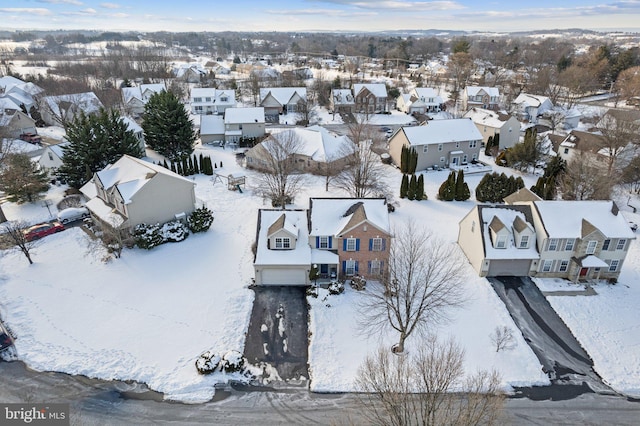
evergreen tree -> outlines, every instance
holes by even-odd
[[[201,172],[204,173],[204,167],[203,160],[204,162],[204,157],[202,153],[200,153],[199,156],[199,163]]]
[[[400,166],[400,170],[402,174],[406,174],[408,171],[409,160],[408,157],[408,147],[403,145],[401,148]]]
[[[201,164],[199,164],[198,159],[198,158],[194,153],[193,158],[194,173],[198,175],[201,171]]]
[[[494,140],[493,136],[489,136],[485,148],[485,155],[490,156],[492,155],[491,150],[491,149],[493,146],[493,140]]]
[[[455,199],[455,191],[456,187],[455,182],[456,184],[455,177],[456,177],[455,172],[451,171],[448,177],[441,185],[438,192],[438,199],[444,201],[451,201]]]
[[[172,161],[182,160],[191,155],[196,139],[196,135],[194,131],[188,114],[183,105],[175,95],[170,92],[162,91],[151,96],[144,109],[144,120],[142,125],[145,135],[145,140],[148,146]]]
[[[35,122],[36,127],[44,127],[47,125],[46,124],[43,120],[39,111],[33,104],[29,110],[29,114],[31,117]]]
[[[415,174],[412,174],[410,179],[409,180],[409,185],[407,194],[407,198],[410,200],[414,200],[417,189],[417,180]]]
[[[178,173],[176,168],[176,164],[175,162],[171,162],[171,171],[175,173]]]
[[[187,157],[184,157],[181,162],[182,175],[184,176],[188,176],[190,174],[189,171],[190,170],[188,164]]]
[[[220,163],[220,168],[224,167],[223,166],[222,160]]]
[[[457,201],[464,201],[470,199],[470,192],[469,188],[467,184],[464,180],[464,174],[462,169],[459,169],[456,181],[454,199]]]
[[[207,207],[203,206],[203,207],[196,209],[192,214],[188,216],[187,220],[187,224],[191,232],[195,233],[207,231],[210,227],[214,219],[213,214]]]
[[[191,156],[189,156],[187,161],[188,171],[187,175],[193,175],[195,172],[195,167],[193,163],[193,160]]]
[[[56,173],[60,178],[68,183],[71,187],[78,188],[88,181],[94,173],[115,162],[125,154],[139,158],[143,155],[138,141],[133,132],[129,130],[126,124],[116,110],[103,110],[96,114],[88,116],[82,113],[69,125],[66,131],[66,139],[70,142],[62,147],[63,153],[63,163]]]
[[[418,155],[414,148],[410,148],[409,153],[409,171],[407,171],[411,174],[414,174],[416,170],[417,166]]]
[[[418,178],[417,185],[416,193],[415,195],[415,199],[419,201],[425,199],[424,184],[424,175],[420,174]]]
[[[0,172],[0,191],[5,192],[9,201],[19,203],[28,202],[32,202],[42,198],[42,193],[48,190],[49,186],[47,173],[43,170],[39,170],[37,163],[32,161],[26,154],[10,154],[5,157],[6,163]]]
[[[178,161],[180,162],[173,163],[176,164],[176,173],[182,176],[184,176],[184,170],[183,172],[182,162]]]
[[[564,160],[559,156],[554,156],[547,162],[544,173],[544,177],[553,177],[555,178],[562,174],[566,169],[567,164],[565,160]]]
[[[500,148],[500,135],[498,132],[496,135],[495,133],[493,140],[493,144],[492,146],[494,151],[497,152]]]
[[[167,169],[169,169],[166,159],[164,159],[163,162],[162,166]]]
[[[485,174],[476,188],[476,199],[481,202],[490,202],[495,203],[502,202],[505,197],[524,187],[524,182],[521,177],[515,178],[511,177],[507,177],[504,173],[500,174],[494,172],[490,174]]]
[[[400,198],[406,198],[408,194],[409,184],[409,180],[407,175],[403,174],[401,183],[400,192]]]

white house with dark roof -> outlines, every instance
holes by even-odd
[[[260,106],[264,108],[265,119],[270,122],[278,122],[280,114],[294,113],[298,112],[300,103],[306,102],[307,98],[306,87],[273,87],[271,88],[261,88],[259,93],[260,99]]]
[[[475,107],[464,113],[464,118],[470,118],[475,124],[482,136],[484,144],[488,142],[489,137],[494,137],[499,134],[499,149],[502,150],[515,146],[519,141],[520,133],[520,122],[513,116],[503,113]]]
[[[237,106],[234,90],[221,90],[213,88],[192,88],[190,96],[190,108],[192,114],[223,114],[227,108],[231,108]]]
[[[500,102],[500,92],[497,87],[477,86],[466,86],[462,97],[464,110],[468,110],[474,107],[492,110],[498,110]]]
[[[536,245],[536,233],[533,222],[531,207],[526,205],[486,205],[482,204],[474,207],[459,223],[458,243],[473,267],[480,276],[528,276],[534,273],[540,257]]]
[[[85,204],[94,219],[105,225],[120,229],[130,229],[139,223],[162,223],[183,218],[195,210],[195,201],[194,182],[163,167],[129,156],[125,155],[116,162],[95,173],[92,179],[80,189],[89,201]]]
[[[389,141],[389,153],[394,163],[400,167],[401,153],[403,146],[413,148],[418,155],[416,171],[424,170],[435,167],[459,166],[475,160],[479,157],[482,136],[471,119],[467,118],[460,119],[436,120],[427,121],[423,125],[402,127],[393,134]]]
[[[248,108],[230,108],[226,109],[224,117],[225,133],[225,141],[233,143],[239,142],[241,138],[262,138],[265,134],[265,115],[263,107],[250,107]]]
[[[309,285],[309,274],[312,263],[311,249],[308,243],[308,226],[306,210],[275,210],[259,209],[258,214],[256,253],[254,263],[255,285],[285,285],[304,286]]]
[[[56,145],[49,145],[45,147],[43,151],[38,160],[39,165],[43,170],[47,171],[50,176],[53,176],[58,168],[62,165],[63,161],[64,154],[63,147],[69,144],[66,141]]]
[[[436,113],[440,111],[444,102],[442,98],[437,93],[435,89],[431,88],[414,88],[409,94],[401,94],[396,101],[396,108],[401,111],[409,114],[420,113],[418,114]]]

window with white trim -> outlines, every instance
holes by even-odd
[[[612,260],[609,266],[608,270],[609,272],[613,272],[617,271],[619,264],[619,260]]]
[[[469,148],[476,148],[477,145],[477,141],[473,140],[475,141],[470,141],[469,144]]]
[[[553,261],[551,260],[545,260],[543,263],[542,272],[550,272],[552,267]]]
[[[381,271],[381,262],[378,260],[372,260],[370,264],[371,265],[370,270],[370,274],[375,275],[379,275]]]
[[[496,244],[496,248],[501,249],[507,248],[506,247],[507,236],[499,236],[497,239]]]
[[[575,240],[576,239],[567,239],[565,246],[565,251],[572,251],[574,250]]]
[[[554,238],[550,238],[552,239],[549,239],[548,251],[556,251],[558,247],[558,239]]]
[[[602,250],[605,251],[609,250],[610,245],[611,241],[610,239],[606,239],[605,241],[604,239]]]
[[[438,144],[438,151],[443,151],[443,144]]]
[[[423,153],[427,153],[428,151],[428,145],[424,145],[423,148]]]
[[[460,147],[460,143],[458,140],[456,143],[456,148],[459,148]]]
[[[275,240],[275,248],[278,249],[287,249],[291,248],[290,242],[290,238],[286,237],[276,237]]]
[[[373,238],[372,241],[372,251],[382,251],[382,238]]]
[[[345,263],[345,274],[348,275],[354,275],[355,273],[355,260],[347,260]]]
[[[594,254],[596,250],[597,245],[597,241],[593,240],[587,242],[586,254]]]
[[[322,236],[320,237],[319,238],[319,248],[323,249],[327,249],[330,248],[329,245],[329,237],[327,236]]]
[[[528,248],[529,240],[529,236],[527,235],[522,235],[520,239],[520,242],[519,247],[522,248]]]
[[[619,239],[616,248],[616,250],[624,250],[626,243],[626,239]]]
[[[563,260],[560,262],[559,271],[562,272],[566,272],[568,269],[569,261],[567,260]]]
[[[194,102],[202,102],[202,98],[200,97],[195,97],[194,100]]]
[[[443,163],[445,162],[445,157],[440,157],[440,162]]]
[[[347,238],[346,243],[346,251],[356,251],[356,239],[354,238]]]
[[[477,160],[477,156],[479,156],[475,153],[473,154],[472,155],[472,161],[473,161]]]
[[[467,154],[464,154],[462,159],[462,163],[467,163],[468,158]]]

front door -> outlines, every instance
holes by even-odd
[[[580,273],[580,277],[586,277],[588,273],[589,268],[583,268],[585,267],[581,268]]]
[[[452,159],[452,163],[454,166],[458,166],[459,162],[459,157],[453,157]]]

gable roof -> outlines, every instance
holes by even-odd
[[[603,136],[592,133],[574,130],[572,130],[559,145],[561,147],[574,148],[582,151],[591,152],[596,152],[607,145]]]
[[[485,259],[535,259],[540,258],[536,248],[536,244],[530,244],[528,248],[518,248],[511,232],[512,227],[522,227],[521,221],[532,230],[535,228],[531,225],[533,222],[531,209],[529,205],[517,205],[513,206],[499,205],[478,205],[477,208],[482,228],[482,240],[485,252]],[[504,229],[508,229],[510,236],[508,239],[506,247],[501,249],[494,247],[491,241],[490,229],[497,229],[497,231]]]
[[[269,94],[275,99],[282,105],[286,105],[296,94],[303,99],[306,99],[306,87],[276,87],[272,88],[260,88],[260,102],[262,102]]]
[[[83,92],[85,93],[70,94],[55,96],[48,96],[43,98],[43,99],[54,114],[59,115],[61,114],[60,105],[64,103],[68,103],[86,114],[97,112],[104,107],[102,103],[94,92]]]
[[[253,265],[311,265],[311,249],[308,243],[308,236],[307,215],[305,211],[301,210],[277,210],[259,209],[258,214],[256,258]],[[295,226],[295,231],[291,233],[296,236],[298,242],[293,250],[272,250],[268,248],[267,243],[268,235],[272,234],[271,230],[274,223],[282,221],[285,227],[287,223]]]
[[[352,93],[350,89],[332,89],[332,98],[334,105],[349,105],[354,104],[355,100]]]
[[[364,84],[353,84],[353,90],[354,96],[358,96],[360,92],[364,89],[366,89],[378,98],[385,98],[388,96],[385,84],[381,83],[366,83]]]
[[[521,188],[515,192],[505,197],[503,201],[507,204],[511,205],[519,202],[536,201],[541,201],[542,199],[538,195],[534,193],[530,190],[526,188]]]
[[[290,218],[288,220],[286,213],[282,213],[280,217],[268,228],[267,233],[268,238],[281,230],[283,230],[287,232],[293,236],[297,238],[298,234],[297,225],[292,222]]]
[[[361,199],[351,198],[310,198],[310,234],[317,236],[336,236],[341,235],[364,221],[370,224],[386,234],[390,234],[390,227],[386,200],[382,198],[365,198]]]
[[[499,89],[497,87],[477,86],[466,86],[465,91],[468,96],[477,96],[482,90],[486,93],[491,97],[499,97],[500,95]]]
[[[232,124],[255,123],[265,123],[264,107],[237,108],[233,107],[225,110],[224,120],[225,124]]]
[[[283,135],[287,138],[287,134],[292,135],[298,142],[295,146],[295,154],[305,155],[318,162],[330,162],[348,155],[351,148],[356,147],[348,136],[340,136],[327,130],[323,127],[317,125],[306,128],[297,128],[287,129],[277,133],[272,133],[272,136],[263,142],[268,152],[269,143],[273,143],[273,138],[278,138],[278,135]]]
[[[472,120],[468,118],[463,118],[459,119],[431,120],[420,126],[409,126],[401,128],[410,144],[414,146],[445,143],[452,142],[471,141],[473,140],[477,141],[482,140],[482,136]]]
[[[464,118],[470,118],[474,123],[478,124],[485,125],[492,128],[500,128],[508,121],[513,117],[510,115],[492,111],[486,109],[474,107],[472,108],[464,114]]]
[[[551,101],[548,97],[539,95],[534,95],[525,93],[521,93],[513,102],[513,104],[521,104],[528,107],[539,107],[543,105],[543,104],[547,104],[552,105]]]

